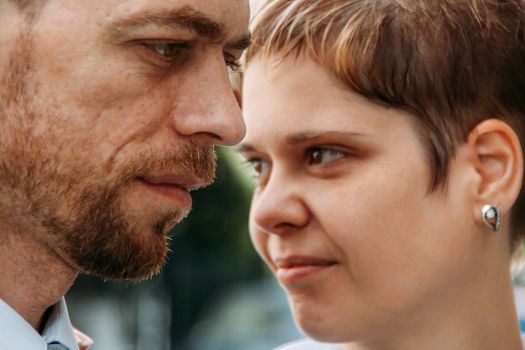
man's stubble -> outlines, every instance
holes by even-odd
[[[130,216],[123,208],[123,195],[137,178],[146,174],[156,174],[190,172],[211,183],[215,173],[216,157],[212,148],[205,149],[192,144],[181,145],[176,151],[147,149],[131,158],[113,175],[104,174],[93,159],[76,159],[66,136],[51,127],[47,130],[37,127],[43,118],[60,114],[60,108],[40,103],[37,108],[34,102],[46,85],[33,80],[37,67],[32,53],[33,47],[30,34],[20,35],[15,49],[11,55],[10,64],[0,82],[0,213],[13,227],[17,227],[22,235],[31,235],[80,271],[105,278],[135,280],[147,278],[157,273],[165,262],[169,243],[169,230],[186,216],[189,209],[175,208],[158,213],[152,220],[151,233],[144,232],[143,218]]]

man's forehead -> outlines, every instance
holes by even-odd
[[[189,22],[195,18],[196,29],[198,32],[200,23],[209,23],[211,26],[204,26],[203,31],[208,27],[216,25],[223,33],[227,39],[237,38],[246,35],[249,21],[249,5],[248,0],[173,0],[169,1],[163,0],[115,0],[111,12],[107,19],[109,23],[122,22],[132,23],[133,21],[140,22],[150,21],[153,22],[157,20],[162,24],[167,23],[172,19],[177,21],[184,20]]]

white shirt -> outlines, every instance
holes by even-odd
[[[26,321],[9,306],[4,301],[0,299],[0,350],[47,350],[47,344],[54,341],[58,341],[70,350],[78,350],[78,348],[68,314],[67,308],[64,298],[60,302],[55,305],[42,334],[40,334]]]

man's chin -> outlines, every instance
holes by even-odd
[[[174,209],[167,213],[166,213],[161,217],[157,218],[154,228],[155,233],[160,236],[169,237],[170,232],[176,225],[180,223],[190,214],[191,208],[187,208],[185,209]]]
[[[63,225],[55,227],[56,236],[60,237],[57,247],[69,261],[83,273],[98,276],[105,279],[137,281],[150,278],[159,273],[166,261],[169,249],[170,232],[173,227],[184,219],[189,214],[190,208],[162,208],[161,204],[148,206],[132,207],[121,205],[123,196],[114,190],[113,195],[100,196],[103,200],[91,204],[80,220],[69,226]]]
[[[83,273],[100,277],[104,279],[138,281],[150,278],[158,274],[166,262],[169,249],[169,231],[179,220],[174,219],[167,222],[160,227],[150,228],[149,230],[135,231],[98,233],[94,240],[86,243],[78,249],[70,251],[72,260]]]
[[[159,273],[161,269],[166,263],[168,251],[168,240],[166,237],[164,245],[157,245],[156,247],[147,249],[137,247],[134,251],[129,250],[119,249],[109,252],[98,252],[90,256],[86,256],[81,259],[77,263],[83,273],[100,277],[104,279],[116,280],[139,281],[151,278]]]

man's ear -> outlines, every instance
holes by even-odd
[[[523,174],[523,156],[519,138],[511,127],[506,123],[497,119],[488,119],[476,125],[468,135],[466,145],[471,163],[478,177],[473,189],[474,201],[479,208],[476,208],[478,214],[484,205],[488,204],[495,205],[504,213],[509,211],[520,192]]]

